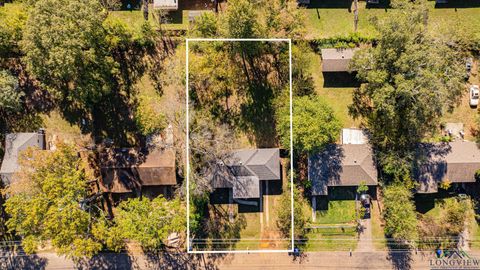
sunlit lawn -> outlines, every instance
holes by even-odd
[[[307,234],[308,241],[305,248],[309,251],[326,251],[335,250],[335,251],[355,249],[358,240],[355,223],[355,201],[351,200],[328,201],[328,210],[320,210],[316,212],[316,221],[310,225],[319,228],[311,229]]]
[[[354,20],[353,9],[349,10],[347,6],[338,8],[331,8],[326,6],[319,8],[308,8],[303,10],[306,17],[306,22],[307,38],[319,38],[343,36],[354,32]],[[480,7],[464,8],[434,8],[435,1],[429,1],[429,14],[430,24],[434,25],[436,29],[459,23],[467,26],[469,31],[473,34],[480,34]],[[358,32],[363,35],[372,36],[376,34],[369,19],[375,16],[381,18],[389,15],[389,9],[379,8],[366,8],[366,1],[358,2],[359,14]],[[311,1],[315,4],[315,0]]]
[[[387,246],[387,242],[385,238],[384,229],[382,225],[382,219],[381,214],[378,207],[377,201],[372,201],[371,206],[371,217],[372,235],[372,239],[374,246],[376,250],[386,250]]]

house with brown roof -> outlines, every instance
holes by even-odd
[[[262,149],[245,149],[234,151],[225,161],[219,162],[219,166],[212,175],[212,186],[215,190],[222,189],[228,189],[230,199],[241,203],[247,200],[257,201],[261,204],[263,194],[262,189],[262,182],[269,182],[277,180],[281,180],[280,151],[278,148],[266,148]]]
[[[362,182],[369,186],[375,186],[378,184],[377,171],[371,147],[367,144],[345,144],[343,145],[333,144],[328,146],[322,151],[309,157],[308,162],[308,176],[309,180],[312,184],[312,196],[323,196],[328,195],[328,187],[358,187]]]
[[[421,194],[428,193],[434,193],[438,192],[439,183],[448,182],[455,185],[465,185],[476,182],[475,175],[476,171],[480,170],[480,150],[475,142],[463,141],[455,141],[448,143],[424,143],[419,146],[415,166],[414,177],[418,180],[419,184],[417,192]]]
[[[170,148],[164,149],[158,148],[146,149],[124,148],[115,148],[99,153],[100,169],[101,176],[100,187],[101,191],[107,193],[122,194],[120,193],[149,194],[153,195],[162,194],[169,197],[173,187],[177,184],[175,165],[175,154],[174,150]]]

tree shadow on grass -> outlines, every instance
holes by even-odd
[[[114,146],[121,147],[126,147],[134,145],[143,146],[144,142],[143,138],[139,135],[140,131],[134,119],[133,105],[127,96],[117,92],[113,92],[106,95],[90,108],[86,108],[81,105],[76,105],[71,102],[65,101],[60,105],[64,108],[63,113],[66,120],[77,125],[81,128],[82,133],[91,133],[95,143],[101,143],[108,139],[112,140]]]

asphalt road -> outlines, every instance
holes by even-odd
[[[353,252],[351,257],[349,252],[309,252],[295,259],[287,254],[281,253],[224,254],[208,255],[167,254],[163,253],[155,256],[129,256],[125,254],[102,254],[89,261],[75,263],[70,260],[52,253],[45,253],[29,256],[4,256],[0,258],[0,269],[41,269],[116,269],[183,269],[188,270],[193,269],[218,270],[227,269],[231,270],[242,269],[257,269],[261,270],[278,269],[396,269],[431,269],[430,260],[434,258],[433,253],[422,253],[414,254],[403,252],[391,254],[387,252]],[[470,257],[480,258],[480,253],[469,252]]]

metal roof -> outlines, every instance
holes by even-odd
[[[353,49],[347,48],[349,49],[341,49],[332,48],[328,49],[321,49],[322,61],[322,72],[349,72],[349,64],[357,48]]]

